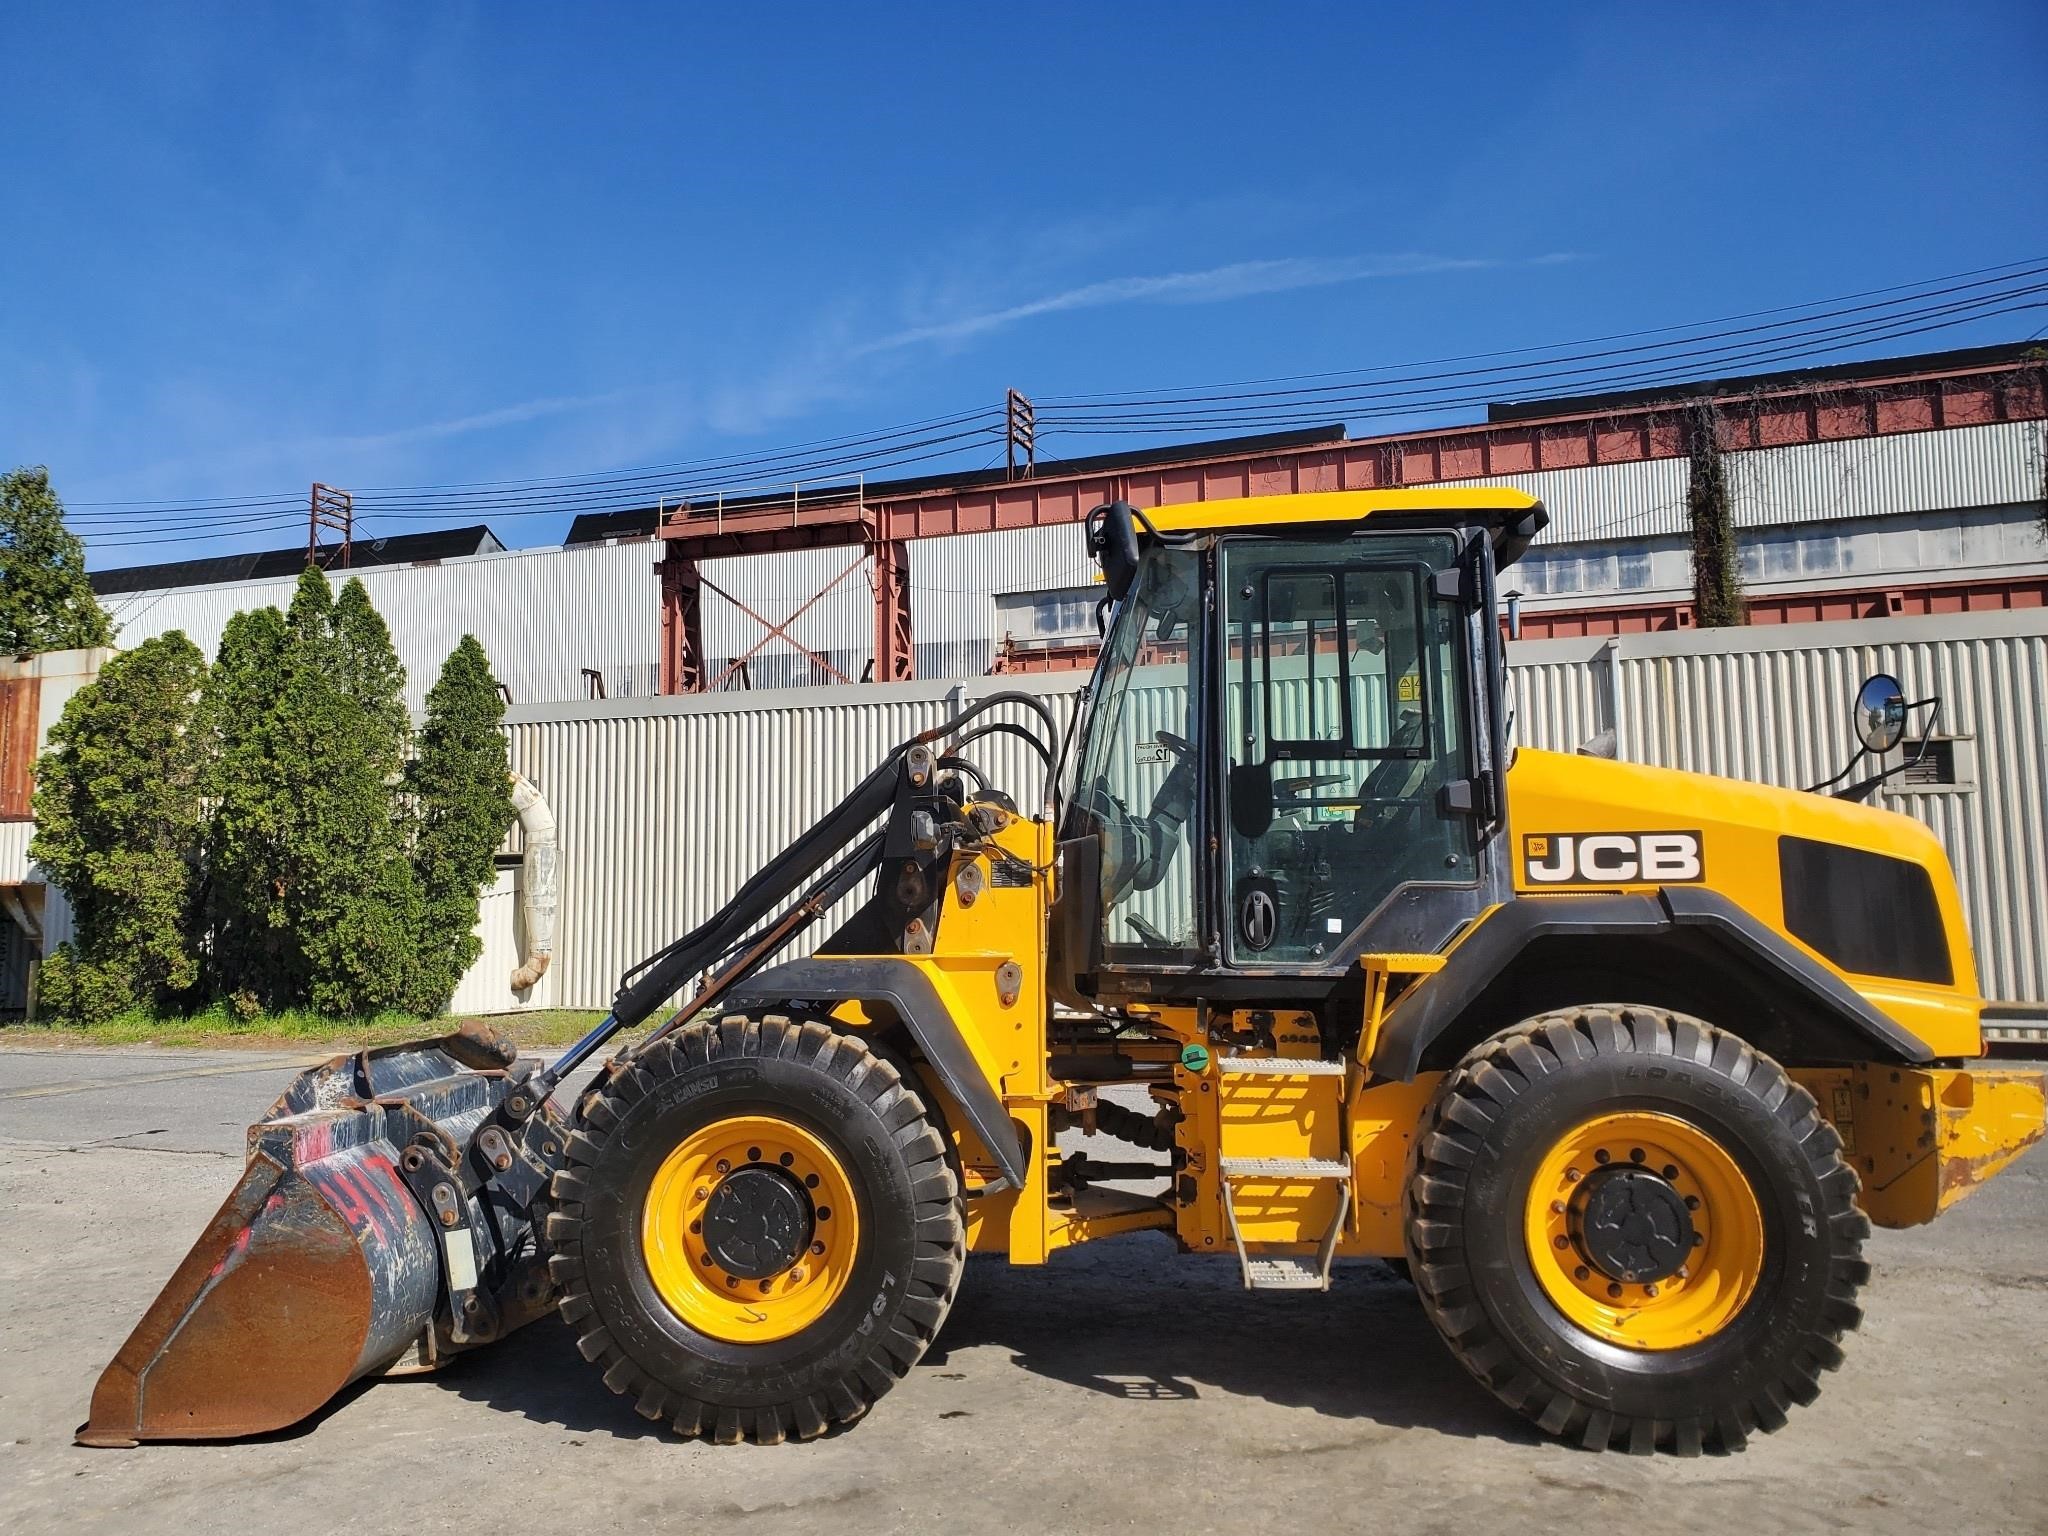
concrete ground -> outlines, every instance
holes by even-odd
[[[96,1375],[239,1173],[242,1131],[293,1071],[294,1059],[225,1053],[4,1051],[0,1068],[0,1532],[582,1531],[659,1526],[680,1531],[1017,1533],[1092,1529],[1497,1532],[1535,1529],[2034,1533],[2048,1527],[2048,1154],[2036,1153],[1930,1228],[1876,1235],[1865,1326],[1818,1404],[1743,1454],[1684,1461],[1589,1454],[1543,1442],[1460,1373],[1404,1288],[1376,1263],[1343,1267],[1332,1295],[1248,1295],[1227,1262],[1177,1257],[1155,1236],[1109,1242],[1034,1271],[974,1260],[952,1317],[928,1358],[858,1427],[807,1446],[719,1448],[678,1442],[637,1419],[576,1354],[563,1327],[548,1320],[436,1376],[356,1390],[310,1427],[258,1443],[89,1451],[70,1444]]]

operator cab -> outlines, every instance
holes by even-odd
[[[1365,950],[1435,949],[1506,889],[1506,871],[1494,857],[1503,712],[1501,648],[1491,602],[1494,572],[1544,526],[1541,506],[1515,493],[1486,491],[1480,508],[1412,513],[1368,492],[1297,499],[1325,515],[1278,526],[1255,519],[1271,502],[1208,504],[1144,515],[1118,503],[1090,519],[1090,542],[1105,570],[1108,615],[1063,827],[1055,976],[1070,1001],[1227,1000],[1239,978],[1248,997],[1311,1000],[1327,995]]]

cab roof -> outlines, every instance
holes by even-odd
[[[1143,516],[1162,532],[1209,531],[1294,524],[1357,521],[1373,515],[1398,515],[1405,525],[1438,519],[1447,525],[1472,519],[1460,514],[1487,513],[1486,521],[1517,521],[1510,514],[1543,510],[1539,499],[1512,488],[1493,486],[1442,487],[1299,493],[1185,503],[1143,509]]]

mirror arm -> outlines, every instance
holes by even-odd
[[[1917,766],[1925,757],[1940,721],[1942,701],[1939,695],[1905,704],[1907,712],[1924,708],[1931,710],[1928,719],[1910,757],[1833,793],[1831,797],[1860,803],[1886,781],[1909,768]],[[1826,791],[1846,777],[1869,751],[1868,747],[1859,749],[1842,771],[1807,791],[1815,793]]]
[[[1869,748],[1860,746],[1858,750],[1848,761],[1844,768],[1828,779],[1807,787],[1805,792],[1818,794],[1831,790],[1833,786],[1839,783],[1849,775],[1869,752]]]

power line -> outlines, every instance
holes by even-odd
[[[2035,259],[1698,322],[1417,363],[1160,391],[1039,397],[1038,426],[1079,437],[1236,431],[1438,414],[1521,396],[1663,387],[1772,363],[1817,358],[2048,306],[2048,259]],[[357,516],[365,523],[448,523],[465,515],[498,519],[644,509],[653,501],[768,500],[758,488],[804,482],[818,486],[974,453],[976,443],[1004,441],[1004,412],[993,405],[864,433],[659,466],[537,479],[366,488],[356,491]],[[303,499],[297,495],[79,504],[76,517],[97,547],[141,547],[216,534],[246,537],[286,526]],[[1041,451],[1041,464],[1057,466],[1058,456]]]
[[[2048,258],[2037,257],[1896,285],[1858,291],[1834,297],[1738,313],[1733,315],[1588,338],[1570,344],[1548,344],[1416,361],[1390,366],[1396,371],[1556,351],[1562,345],[1593,347],[1612,342],[1734,324],[1741,321],[1841,304],[1886,293],[1900,293],[2024,267],[2040,270]],[[1206,386],[1211,391],[1251,388],[1258,385],[1294,383],[1388,371],[1384,368],[1335,370],[1308,374],[1222,382]],[[1118,399],[1125,395],[1157,392],[1129,390],[1090,394],[1036,394],[1038,400],[1060,402]]]

